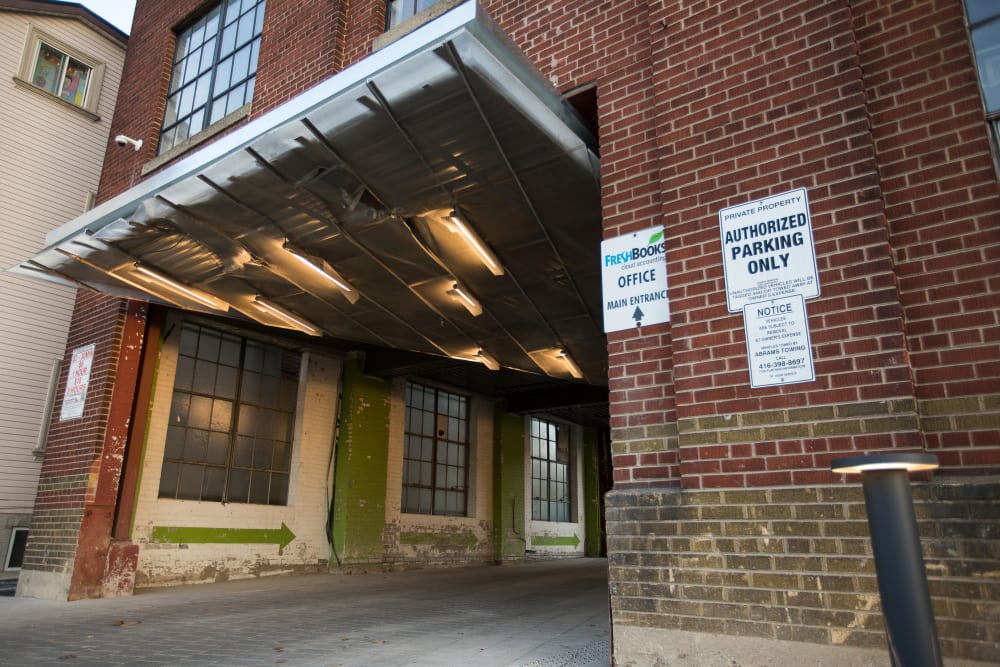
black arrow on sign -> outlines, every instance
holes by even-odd
[[[636,326],[641,326],[641,320],[644,314],[638,306],[637,306],[635,310],[632,315],[633,319],[636,319]]]

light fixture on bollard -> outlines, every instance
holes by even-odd
[[[931,454],[911,453],[890,453],[834,459],[830,468],[834,473],[861,474],[869,527],[892,667],[941,667],[942,661],[909,481],[909,472],[932,470],[938,467],[937,457]]]

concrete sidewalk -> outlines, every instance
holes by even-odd
[[[278,577],[146,591],[129,598],[80,601],[69,603],[0,596],[0,665],[178,665],[372,667],[474,665],[478,667],[603,667],[609,665],[607,563],[602,559],[576,559],[450,569],[354,575],[336,574]]]

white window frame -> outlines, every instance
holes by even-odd
[[[26,534],[29,532],[29,528],[25,527],[12,527],[11,529],[10,536],[6,558],[4,562],[4,571],[17,571],[21,570],[21,567],[14,567],[10,566],[11,558],[12,556],[17,534],[22,532]]]
[[[527,431],[528,449],[527,453],[528,469],[527,473],[529,506],[528,516],[532,522],[547,523],[569,523],[574,524],[579,522],[577,515],[579,474],[577,467],[578,456],[576,451],[575,430],[571,425],[562,421],[540,416],[528,416]],[[543,518],[535,517],[535,501],[553,503],[547,496],[551,488],[546,489],[546,501],[534,496],[534,484],[536,479],[543,480],[535,476],[534,463],[544,459],[535,456],[534,447],[533,422],[537,420],[547,427],[555,427],[557,431],[557,447],[561,445],[565,446],[567,455],[564,472],[566,479],[562,481],[551,478],[547,472],[544,480],[547,485],[563,484],[569,496],[564,502],[557,499],[556,503],[565,507],[566,518]],[[559,464],[557,460],[553,460],[546,456],[544,460],[547,464]]]
[[[97,111],[106,68],[106,64],[32,25],[29,27],[24,46],[19,70],[14,78],[17,83],[65,106],[82,112],[97,121]],[[32,79],[39,52],[43,45],[64,56],[77,61],[90,68],[90,75],[82,105],[67,100],[34,83]]]

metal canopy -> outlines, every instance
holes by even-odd
[[[278,108],[196,152],[48,235],[48,247],[13,270],[122,296],[165,302],[185,309],[242,318],[367,345],[464,360],[603,387],[607,385],[607,355],[600,308],[600,197],[595,143],[573,111],[541,78],[474,3],[468,1]],[[493,253],[500,267],[490,267],[475,250],[477,242]]]

